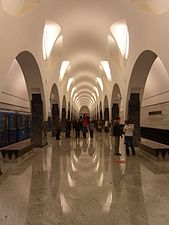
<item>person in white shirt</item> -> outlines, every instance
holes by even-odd
[[[131,155],[130,154],[129,147],[131,147],[132,153],[132,155],[135,155],[135,150],[133,142],[133,136],[134,128],[134,124],[130,123],[130,121],[126,121],[126,123],[123,129],[123,131],[125,135],[126,152],[127,156]]]
[[[108,133],[109,131],[109,123],[107,119],[105,122],[105,132]]]

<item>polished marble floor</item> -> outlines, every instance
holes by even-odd
[[[140,156],[138,148],[136,156],[130,156],[126,158],[124,148],[123,139],[121,139],[120,148],[121,156],[117,156],[113,155],[114,143],[113,137],[108,134],[100,133],[94,135],[93,141],[88,137],[85,139],[81,138],[77,141],[72,133],[70,140],[63,137],[58,141],[50,136],[48,138],[48,145],[42,149],[34,149],[32,154],[28,157],[16,163],[5,163],[0,159],[3,174],[0,178],[0,225],[169,225],[169,162],[156,163]]]

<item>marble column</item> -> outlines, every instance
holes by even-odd
[[[112,110],[112,123],[114,121],[117,116],[119,116],[119,107],[118,103],[113,103]]]
[[[52,136],[53,138],[56,134],[56,122],[59,118],[59,109],[58,104],[52,104]]]
[[[62,129],[65,129],[66,125],[66,109],[64,108],[62,108],[62,121],[61,119],[62,125]]]
[[[131,93],[129,102],[128,113],[128,119],[133,123],[134,123],[135,128],[134,135],[134,142],[137,147],[137,143],[141,140],[140,129],[140,98],[139,93]]]
[[[0,168],[0,176],[3,174],[1,169],[1,165]]]
[[[68,120],[70,120],[70,110],[68,110]]]
[[[99,120],[99,115],[97,111],[97,120]]]
[[[47,124],[48,122],[47,127],[47,131],[51,131],[52,129],[51,124],[53,123],[51,122],[52,120],[50,116],[48,116],[48,119]]]
[[[100,118],[102,121],[103,118],[102,109],[100,112]]]
[[[107,121],[105,120],[109,121],[109,108],[105,108],[104,113],[104,120]]]
[[[32,116],[32,134],[31,141],[34,143],[35,147],[42,147],[47,144],[47,133],[45,127],[46,129],[46,124],[44,123],[43,112],[43,103],[41,98],[41,94],[32,94],[31,108]]]

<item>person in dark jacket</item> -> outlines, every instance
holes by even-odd
[[[122,155],[119,153],[119,149],[120,137],[122,137],[122,130],[120,124],[120,117],[116,117],[115,121],[114,119],[113,128],[113,135],[115,138],[115,139],[114,154],[117,155]]]
[[[80,132],[81,126],[82,128],[81,121],[80,120],[76,120],[75,123],[75,124],[76,138],[80,138]]]
[[[71,121],[67,119],[66,122],[66,135],[64,135],[68,138],[70,138],[71,126]]]
[[[93,121],[90,121],[89,125],[90,137],[93,138],[94,126],[94,125]]]

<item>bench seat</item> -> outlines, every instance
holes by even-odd
[[[3,158],[7,157],[11,160],[13,156],[17,159],[18,158],[28,152],[33,149],[34,146],[33,143],[31,143],[30,139],[22,141],[6,146],[5,146],[1,148],[0,149],[1,153]]]
[[[145,153],[148,157],[149,156],[154,159],[159,160],[169,160],[169,145],[167,145],[157,142],[142,138],[141,137],[141,142],[138,143],[138,145],[140,149],[143,152],[141,153]]]

